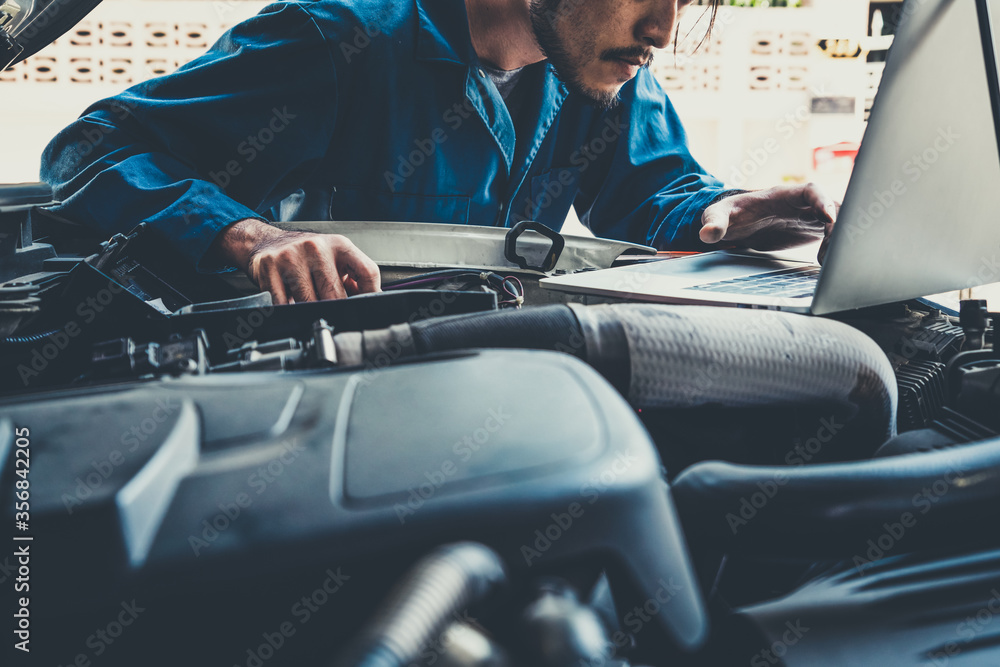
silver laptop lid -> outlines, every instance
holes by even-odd
[[[977,11],[1000,11],[1000,0],[908,0],[851,180],[811,310],[822,314],[881,304],[1000,281],[1000,163],[990,79],[996,87],[995,54],[989,75]]]

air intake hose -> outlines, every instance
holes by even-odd
[[[832,401],[854,406],[860,415],[877,423],[885,438],[894,436],[897,395],[894,373],[885,355],[869,337],[842,323],[824,319],[764,310],[735,310],[710,307],[627,304],[584,306],[573,304],[435,319],[383,330],[340,334],[335,337],[339,358],[346,363],[383,363],[403,356],[472,348],[525,348],[563,351],[583,359],[608,379],[636,408],[750,407],[813,404]]]

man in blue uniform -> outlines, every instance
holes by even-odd
[[[111,234],[145,221],[203,272],[240,268],[279,302],[335,298],[379,289],[379,268],[345,237],[280,231],[269,220],[394,220],[505,226],[530,218],[558,230],[572,205],[594,234],[667,248],[700,249],[725,239],[760,248],[788,246],[824,236],[833,224],[837,206],[811,184],[750,193],[728,191],[691,158],[679,118],[648,69],[654,50],[672,44],[678,11],[690,0],[315,0],[279,2],[229,32],[208,52],[171,75],[148,81],[95,105],[53,140],[43,155],[42,178],[55,186],[63,215]]]

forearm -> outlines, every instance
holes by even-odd
[[[99,102],[53,140],[43,155],[42,179],[52,184],[62,204],[59,212],[68,218],[110,234],[126,230],[144,221],[204,272],[234,265],[211,252],[217,237],[234,223],[253,218],[261,219],[323,159],[336,116],[337,81],[324,36],[301,5],[288,3],[275,5],[226,34],[210,51],[171,75],[140,84],[111,99]],[[248,137],[257,137],[262,128],[275,132],[264,157],[246,155]]]
[[[259,216],[255,211],[231,198],[214,183],[202,179],[199,173],[180,160],[150,148],[139,138],[110,122],[101,119],[101,112],[96,112],[77,121],[63,131],[49,144],[42,157],[41,178],[53,186],[57,198],[61,203],[56,213],[108,235],[125,232],[144,221],[195,265],[204,270],[222,268],[205,258],[215,236],[234,221]]]

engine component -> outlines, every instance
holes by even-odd
[[[39,184],[0,185],[0,283],[41,271],[44,261],[55,256],[55,249],[50,244],[34,243],[29,213],[36,206],[53,204],[52,189],[48,184]],[[7,33],[0,27],[0,71],[3,64],[3,40]],[[0,11],[0,23],[6,14]]]
[[[95,346],[92,356],[92,376],[102,378],[109,377],[158,375],[204,374],[208,369],[207,356],[208,341],[204,331],[198,330],[189,336],[171,335],[164,344],[153,343],[137,344],[131,337],[101,343]]]
[[[0,338],[11,336],[20,328],[28,323],[40,310],[41,299],[37,297],[38,288],[31,284],[15,282],[0,285]]]
[[[901,535],[897,549],[891,547],[896,540],[883,529],[852,559],[824,569],[792,593],[738,609],[736,614],[757,626],[766,636],[725,664],[780,665],[787,667],[840,667],[844,665],[891,665],[898,667],[1000,664],[1000,645],[996,640],[996,611],[1000,598],[1000,550],[955,552],[944,542],[936,550],[916,555],[900,555],[908,535]]]
[[[426,646],[431,645],[453,620],[463,612],[469,612],[496,594],[506,580],[505,568],[499,556],[492,550],[480,544],[465,543],[441,547],[418,563],[383,603],[372,622],[362,631],[354,643],[336,663],[337,667],[405,667],[419,659]]]
[[[980,351],[964,352],[954,358],[947,368],[947,383],[954,407],[972,418],[980,421],[996,430],[1000,430],[1000,413],[996,410],[1000,396],[1000,355],[994,350],[982,350]]]
[[[581,603],[576,592],[564,582],[549,578],[537,585],[536,596],[522,614],[522,634],[521,649],[531,657],[533,665],[604,665],[608,667],[627,667],[627,663],[618,652],[619,646],[613,642],[597,613],[589,607]],[[629,641],[621,640],[621,646],[627,646]],[[626,637],[623,632],[619,632],[622,638]]]
[[[858,454],[868,456],[895,432],[897,394],[895,377],[884,354],[871,339],[849,326],[835,321],[767,311],[734,311],[707,307],[627,305],[601,306],[551,306],[515,312],[438,319],[384,330],[334,336],[342,359],[370,361],[391,351],[394,357],[467,348],[502,347],[540,348],[562,351],[586,360],[615,386],[638,410],[714,406],[741,408],[814,404],[825,401],[845,406],[858,422],[866,424],[864,442],[854,443]]]
[[[382,291],[392,291],[422,287],[432,287],[437,290],[468,291],[477,287],[497,293],[500,308],[510,307],[519,308],[524,304],[525,290],[520,280],[515,276],[504,276],[491,271],[471,271],[467,269],[452,269],[431,272],[383,284]]]
[[[929,423],[927,427],[904,432],[886,442],[876,453],[875,457],[894,456],[922,452],[929,452],[988,439],[998,435],[997,431],[977,422],[961,413],[949,408],[943,408],[938,418]]]
[[[936,361],[912,360],[902,363],[896,370],[897,389],[899,396],[898,421],[898,431],[903,432],[923,428],[939,417],[946,403],[947,393],[945,378],[945,365]]]
[[[881,458],[876,460],[789,468],[735,465],[718,462],[699,463],[678,475],[672,487],[685,530],[695,549],[715,548],[720,552],[784,558],[815,559],[849,558],[865,552],[868,540],[877,540],[888,530],[906,533],[901,552],[947,545],[958,547],[997,543],[998,536],[994,528],[1000,517],[1000,487],[994,482],[1000,471],[1000,437],[939,451]]]
[[[509,350],[446,355],[391,366],[312,372],[189,375],[166,382],[123,382],[0,400],[0,421],[26,430],[31,449],[31,530],[46,546],[32,560],[31,618],[52,631],[38,648],[40,659],[53,664],[73,658],[98,619],[133,599],[145,610],[139,623],[102,656],[103,665],[136,665],[156,645],[158,660],[175,665],[197,644],[201,663],[242,664],[275,629],[295,630],[295,641],[283,641],[282,664],[311,664],[345,646],[400,574],[438,545],[474,540],[498,552],[518,584],[569,567],[591,575],[606,569],[615,599],[627,611],[649,600],[670,600],[643,630],[642,645],[667,656],[695,650],[708,634],[707,615],[652,442],[629,406],[592,368],[566,355],[540,351]],[[0,477],[0,497],[13,512],[13,475]],[[0,438],[0,468],[13,471],[11,446]],[[433,604],[438,612],[464,598],[456,594]],[[461,588],[462,576],[445,576]]]
[[[960,312],[960,322],[965,334],[965,342],[962,347],[962,351],[982,350],[985,345],[985,336],[990,324],[990,320],[986,300],[970,300],[961,301]]]

